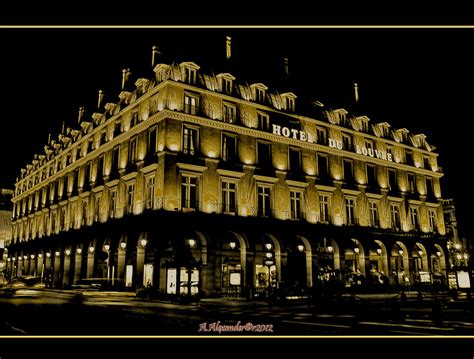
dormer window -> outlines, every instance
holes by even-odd
[[[196,64],[192,62],[184,62],[179,65],[182,67],[183,75],[183,81],[187,83],[192,85],[196,84],[197,75],[197,71],[200,67]]]
[[[227,94],[231,94],[232,92],[232,85],[233,81],[229,79],[225,78],[223,78],[223,92]]]
[[[296,95],[295,95],[292,93],[285,93],[281,95],[283,102],[284,109],[289,112],[294,112],[295,110],[295,103]]]
[[[255,102],[260,103],[265,103],[266,96],[266,92],[268,89],[268,87],[261,83],[256,83],[258,84],[254,84],[250,85],[250,86],[252,90]]]
[[[220,85],[221,92],[228,95],[232,94],[233,87],[233,83],[235,79],[235,77],[228,73],[223,73],[225,74],[221,74],[217,75],[218,80]]]
[[[184,81],[190,84],[195,84],[196,80],[196,70],[194,69],[189,68],[185,68],[185,76]]]
[[[256,102],[261,103],[263,103],[265,98],[265,92],[264,90],[260,88],[256,88],[255,91],[255,98]]]
[[[294,112],[295,106],[295,102],[293,98],[286,98],[286,109],[287,111]]]
[[[363,133],[364,132],[368,132],[368,121],[366,119],[362,119],[361,124]]]

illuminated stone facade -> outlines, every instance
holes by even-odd
[[[13,216],[13,242],[9,251],[9,271],[15,275],[52,275],[54,285],[67,286],[86,278],[106,278],[117,287],[138,287],[149,284],[168,294],[193,292],[244,295],[261,291],[268,286],[291,284],[309,287],[334,275],[349,285],[360,284],[359,276],[372,285],[383,282],[383,275],[395,285],[410,285],[446,275],[446,236],[440,186],[441,172],[434,149],[423,134],[414,135],[405,129],[394,129],[387,123],[372,123],[367,116],[354,116],[343,109],[330,109],[320,103],[302,104],[293,92],[279,93],[261,83],[247,84],[229,73],[211,74],[201,72],[198,63],[183,62],[179,64],[156,64],[153,79],[138,78],[132,90],[129,70],[124,70],[119,102],[105,102],[100,92],[97,110],[89,117],[80,109],[78,129],[67,128],[27,165],[15,185]]]

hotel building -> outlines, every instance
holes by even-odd
[[[379,285],[385,280],[396,286],[441,280],[446,276],[447,240],[440,183],[443,174],[437,162],[438,155],[423,134],[414,134],[404,128],[394,128],[388,123],[374,123],[366,116],[353,114],[342,108],[331,108],[319,102],[307,103],[300,101],[297,93],[269,88],[263,83],[250,83],[230,72],[206,72],[195,62],[161,63],[153,48],[153,76],[132,81],[130,70],[123,70],[122,88],[117,101],[108,102],[100,90],[96,109],[89,115],[80,108],[77,128],[68,128],[44,146],[44,151],[23,169],[15,185],[13,201],[13,238],[8,250],[7,269],[13,275],[51,276],[54,286],[66,287],[88,278],[102,278],[121,288],[153,287],[171,295],[189,293],[239,295],[261,292],[270,286],[296,285],[309,288],[333,276],[347,285]],[[228,38],[227,54],[230,58],[230,42]]]

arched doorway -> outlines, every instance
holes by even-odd
[[[408,251],[406,246],[402,242],[398,241],[393,245],[390,255],[391,279],[393,283],[397,285],[402,286],[409,284],[409,266]]]
[[[203,287],[206,288],[208,280],[206,273],[202,274],[203,268],[207,267],[207,241],[205,237],[201,232],[194,231],[185,233],[181,236],[170,241],[164,259],[164,267],[165,273],[164,278],[166,281],[166,293],[169,295],[186,296],[190,296],[198,295]]]
[[[387,251],[386,247],[382,241],[378,240],[374,240],[371,244],[368,250],[369,251],[368,255],[369,255],[368,267],[367,280],[370,286],[377,288],[388,285],[388,273],[389,271],[388,266]]]
[[[296,236],[296,238],[290,238],[287,248],[287,253],[286,278],[287,285],[299,288],[307,288],[312,286],[312,250],[309,241],[304,237],[300,236]]]
[[[281,245],[279,240],[274,235],[265,233],[256,244],[255,251],[255,295],[260,296],[275,288],[277,288],[281,279]]]
[[[247,241],[241,234],[234,232],[227,232],[220,241],[221,251],[221,263],[220,261],[221,283],[222,292],[225,296],[232,297],[242,297],[246,292],[246,267]]]

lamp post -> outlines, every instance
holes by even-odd
[[[266,243],[265,246],[266,251],[264,261],[264,265],[268,267],[268,299],[270,302],[270,298],[272,289],[272,283],[271,268],[274,263],[275,263],[273,258],[274,254],[272,250],[272,244],[270,243]]]
[[[190,296],[192,295],[191,291],[192,287],[192,270],[193,272],[192,264],[190,261],[188,264],[187,272],[188,276],[187,281],[188,295]],[[193,239],[188,239],[188,244],[191,251],[191,255],[193,259],[192,251],[196,244],[196,241]]]
[[[107,278],[107,283],[109,283],[110,279],[110,271],[109,262],[110,258],[109,254],[110,250],[110,244],[106,243],[103,248],[105,253],[107,255],[105,260],[106,264]]]

